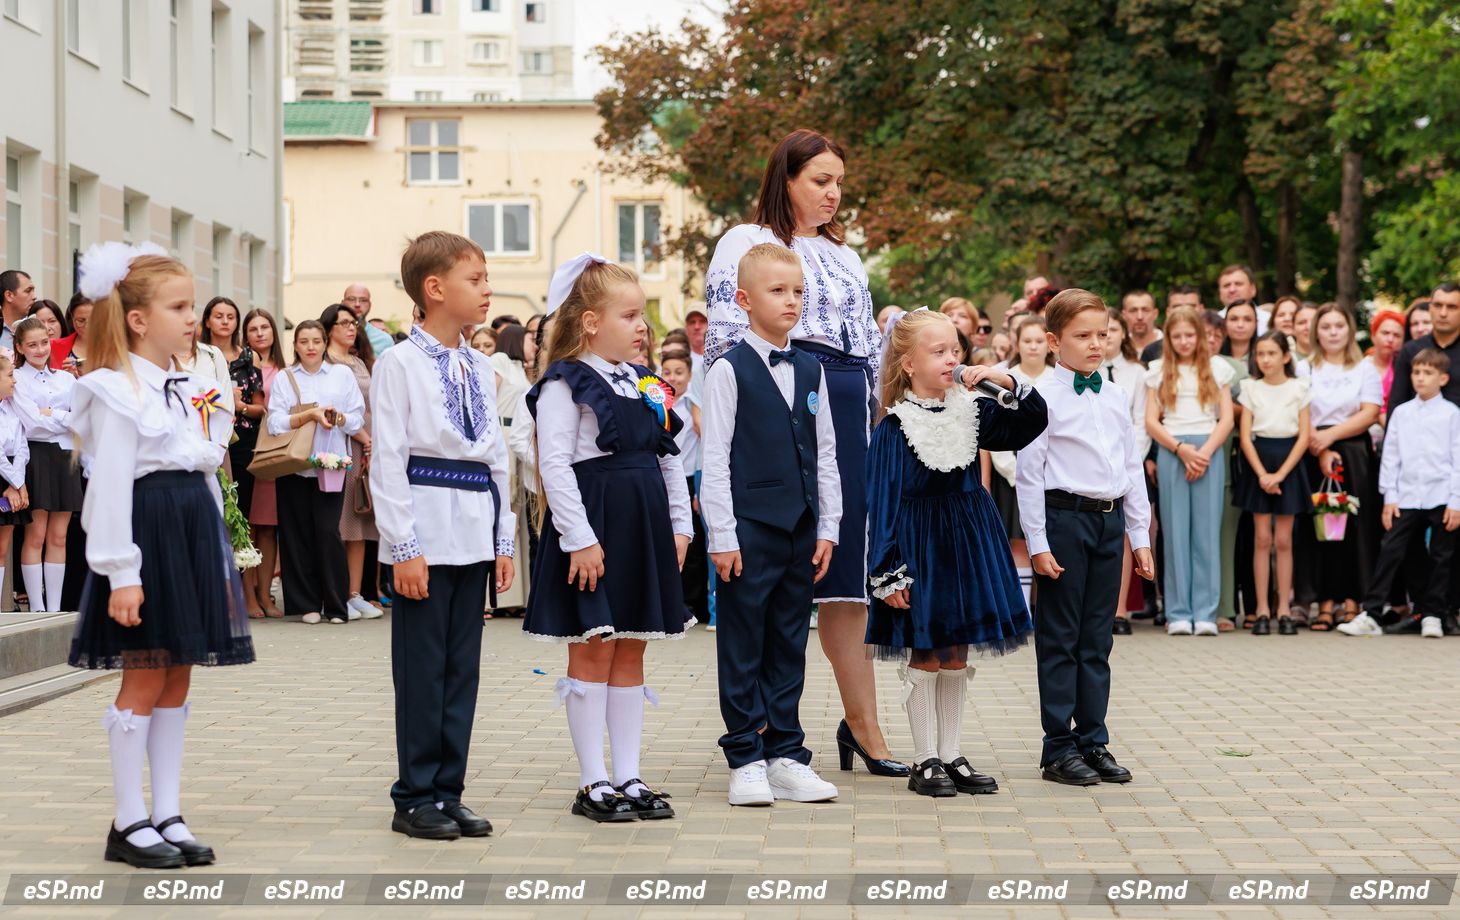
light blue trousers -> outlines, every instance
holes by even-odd
[[[1204,476],[1194,482],[1186,481],[1183,463],[1171,452],[1161,447],[1158,452],[1157,473],[1160,496],[1160,524],[1165,558],[1163,584],[1165,613],[1169,622],[1214,622],[1221,593],[1221,563],[1220,540],[1225,490],[1226,467],[1221,461],[1222,451],[1216,452]],[[1205,435],[1178,436],[1179,441],[1199,447],[1207,440]]]

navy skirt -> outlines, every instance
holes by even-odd
[[[162,471],[139,478],[133,486],[132,539],[141,551],[142,602],[139,625],[123,627],[108,615],[111,588],[108,578],[89,571],[82,593],[80,611],[68,661],[73,667],[92,669],[163,668],[190,665],[227,665],[253,662],[254,655],[241,583],[221,514],[203,472]]]
[[[842,511],[839,539],[826,575],[814,587],[814,603],[846,602],[867,603],[867,508],[865,471],[872,416],[871,372],[869,361],[817,343],[796,340],[795,346],[814,356],[822,363],[835,432],[837,465],[841,487]]]
[[[1280,494],[1270,494],[1261,489],[1257,474],[1248,463],[1244,454],[1239,454],[1233,490],[1233,506],[1252,513],[1276,515],[1304,515],[1312,511],[1311,496],[1313,490],[1307,476],[1307,468],[1302,459],[1282,482]],[[1265,469],[1272,472],[1281,468],[1296,443],[1296,438],[1271,438],[1254,436],[1253,445]]]

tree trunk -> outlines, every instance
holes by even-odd
[[[1261,229],[1261,219],[1251,187],[1243,177],[1238,193],[1238,204],[1243,226],[1246,263],[1256,277],[1260,301],[1262,298],[1261,291],[1266,275],[1266,261]]]
[[[1351,311],[1355,310],[1358,303],[1360,238],[1362,227],[1362,153],[1351,146],[1343,153],[1339,221],[1339,242],[1337,258],[1336,299],[1340,305]]]
[[[1278,191],[1277,245],[1276,296],[1283,296],[1296,293],[1296,236],[1295,232],[1298,204],[1296,192],[1290,182],[1285,181],[1280,184]]]

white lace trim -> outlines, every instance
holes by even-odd
[[[905,437],[920,462],[935,471],[948,472],[967,467],[977,459],[979,414],[975,398],[966,390],[960,387],[951,389],[943,401],[922,399],[909,393],[888,409],[888,414],[898,416]]]
[[[698,623],[697,618],[691,617],[684,623],[684,631],[679,633],[616,631],[612,626],[597,627],[577,636],[561,636],[524,631],[524,635],[530,639],[541,642],[573,644],[587,642],[595,636],[602,635],[606,641],[613,639],[634,639],[650,641],[657,640],[677,640],[683,638],[690,628]]]
[[[892,594],[909,587],[915,582],[907,573],[907,565],[904,564],[893,571],[872,577],[870,581],[873,588],[872,594],[877,599],[884,600]]]

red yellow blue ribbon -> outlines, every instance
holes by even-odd
[[[213,414],[224,410],[221,394],[218,389],[212,388],[200,396],[193,396],[190,400],[200,415],[205,438],[211,440],[210,419]]]

